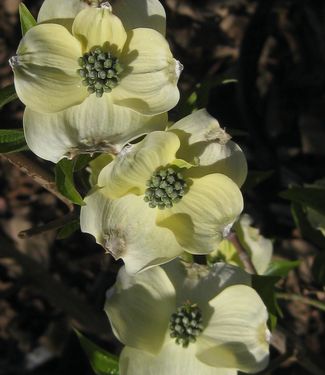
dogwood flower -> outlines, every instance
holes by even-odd
[[[122,258],[125,263],[127,272],[134,273],[168,261],[180,255],[185,251],[194,254],[206,254],[212,251],[221,240],[242,210],[243,206],[242,196],[238,186],[244,181],[246,173],[246,162],[243,153],[235,143],[231,142],[216,120],[204,110],[200,110],[178,122],[165,132],[159,131],[150,133],[139,143],[125,149],[99,173],[98,182],[99,189],[85,199],[87,205],[81,208],[81,231],[92,234],[101,245],[117,259]]]
[[[179,98],[177,83],[181,70],[181,64],[173,58],[163,34],[165,22],[163,9],[158,0],[144,0],[136,11],[135,7],[140,1],[123,0],[116,3],[117,13],[113,14],[111,6],[105,1],[97,7],[91,7],[83,2],[73,0],[68,4],[64,1],[46,0],[41,9],[38,20],[42,22],[28,31],[18,47],[17,54],[10,61],[14,74],[17,94],[26,106],[24,118],[24,129],[27,142],[32,151],[40,157],[55,162],[65,156],[71,157],[79,153],[107,152],[116,153],[129,141],[157,128],[158,124],[164,124],[167,120],[165,112],[175,106]],[[153,18],[158,20],[156,31],[153,26]],[[124,24],[115,14],[119,15],[125,22]],[[130,9],[135,10],[131,15]]]
[[[268,364],[270,333],[266,324],[268,317],[266,308],[258,294],[250,286],[250,276],[240,269],[220,263],[214,265],[210,270],[203,266],[196,265],[186,266],[178,261],[173,261],[162,267],[156,267],[131,277],[124,268],[120,269],[116,283],[107,293],[105,309],[116,337],[125,345],[120,358],[120,375],[167,375],[171,374],[184,375],[192,374],[209,375],[235,375],[239,371],[253,373],[262,370]]]

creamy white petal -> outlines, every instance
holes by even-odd
[[[201,109],[187,116],[173,124],[169,129],[169,131],[173,131],[177,133],[181,137],[183,141],[186,141],[187,145],[192,145],[201,142],[217,141],[225,145],[231,138],[220,126],[219,122],[213,117],[208,113],[206,109]]]
[[[129,148],[126,152],[122,152],[112,163],[102,170],[99,176],[98,182],[99,186],[103,186],[110,191],[111,198],[117,198],[123,195],[131,192],[138,195],[143,195],[147,187],[146,184],[156,169],[160,167],[165,166],[170,163],[175,159],[176,152],[180,145],[178,137],[174,134],[161,131],[159,132],[153,132],[149,134],[139,143]]]
[[[83,10],[77,15],[74,21],[72,29],[73,34],[82,44],[84,53],[95,47],[101,47],[106,51],[110,52],[117,57],[123,48],[127,38],[126,32],[120,19],[113,14],[110,9],[104,7],[100,8],[91,7]]]
[[[160,210],[157,215],[157,224],[162,227],[168,228],[173,231],[179,243],[189,252],[195,254],[207,254],[212,251],[215,247],[223,238],[223,234],[225,227],[234,222],[237,217],[243,209],[243,201],[241,193],[238,187],[231,179],[224,175],[215,173],[196,179],[186,179],[189,186],[188,191],[179,202],[175,203],[173,207],[164,210]],[[191,175],[193,168],[186,171],[182,172],[183,176]]]
[[[227,288],[210,301],[210,305],[213,309],[212,315],[204,330],[198,340],[197,347],[198,350],[197,355],[198,359],[209,365],[224,368],[233,368],[249,373],[257,372],[265,368],[269,359],[269,332],[267,328],[267,322],[268,316],[266,308],[261,299],[253,288],[243,285],[235,285]]]
[[[113,6],[113,13],[117,15],[122,21],[126,29],[128,30],[142,27],[154,29],[164,35],[166,31],[166,14],[164,8],[161,3],[157,0],[118,0]]]
[[[38,18],[37,19],[38,23],[54,19],[60,19],[73,18],[83,9],[90,6],[84,1],[82,0],[45,0],[42,5],[38,14]]]
[[[133,274],[152,267],[159,264],[165,263],[181,254],[185,250],[178,245],[173,234],[169,229],[158,227],[155,222],[157,209],[150,208],[147,203],[143,201],[143,196],[137,196],[130,194],[115,200],[110,200],[104,188],[99,190],[85,199],[86,205],[82,207],[80,221],[82,231],[92,234],[101,245],[117,259],[122,258],[125,264],[127,273]]]
[[[253,220],[247,215],[243,215],[240,220],[236,224],[236,231],[239,236],[241,242],[244,247],[249,254],[258,274],[262,275],[267,269],[270,263],[272,257],[273,251],[273,245],[271,240],[266,238],[261,235],[258,229],[251,226]]]
[[[12,64],[14,75],[17,94],[24,104],[33,110],[44,113],[57,112],[82,102],[88,95],[86,88],[82,85],[80,77],[77,73],[78,67],[78,59],[81,55],[81,45],[68,31],[65,27],[57,24],[40,24],[30,29],[26,34],[20,43],[17,52],[17,57],[14,64]]]
[[[222,369],[209,366],[198,360],[195,356],[195,344],[190,344],[189,348],[184,348],[172,342],[166,345],[157,356],[153,355],[144,351],[139,350],[126,347],[122,351],[120,359],[120,375],[236,375],[238,371],[231,369]]]
[[[182,146],[177,155],[179,158],[196,163],[200,166],[192,172],[197,177],[212,173],[221,173],[226,175],[239,185],[240,187],[246,179],[247,173],[247,164],[245,156],[240,147],[235,143],[229,140],[230,136],[221,128],[217,120],[208,114],[204,108],[179,121],[168,129],[174,132],[181,138]]]
[[[122,105],[127,106],[147,115],[161,113],[169,110],[175,106],[179,99],[179,91],[177,87],[178,78],[179,78],[178,64],[171,54],[167,41],[161,34],[151,29],[139,28],[128,32],[128,40],[119,61],[125,70],[121,76],[121,81],[119,85],[113,89],[112,94],[116,103]]]
[[[57,163],[63,156],[72,157],[81,153],[109,152],[115,154],[121,151],[124,145],[130,141],[142,135],[154,130],[162,129],[167,121],[167,114],[158,115],[152,117],[143,115],[124,107],[114,105],[109,94],[105,94],[102,98],[98,98],[94,95],[90,95],[81,105],[74,106],[64,111],[50,114],[44,114],[33,111],[27,107],[24,116],[24,128],[26,140],[29,147],[35,154],[42,158]]]
[[[163,344],[168,333],[169,318],[175,310],[175,290],[173,286],[162,268],[156,267],[136,275],[132,277],[127,274],[124,267],[119,271],[116,283],[107,293],[107,297],[105,305],[105,309],[110,321],[115,335],[123,344],[155,354],[159,352]]]

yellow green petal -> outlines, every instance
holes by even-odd
[[[123,259],[128,273],[133,274],[160,264],[165,263],[181,254],[184,250],[179,246],[172,232],[166,228],[157,227],[155,222],[156,216],[156,209],[151,209],[141,195],[140,197],[130,194],[115,200],[109,199],[107,192],[104,188],[97,191],[85,199],[86,205],[82,207],[80,221],[82,231],[93,235],[98,243],[104,247],[107,251],[117,259]]]
[[[272,257],[273,251],[273,245],[271,240],[266,238],[261,235],[258,229],[251,226],[253,220],[247,215],[243,215],[240,220],[236,224],[236,232],[239,236],[241,242],[249,254],[258,274],[262,275],[267,269],[270,263]]]
[[[194,161],[200,166],[191,172],[197,177],[212,173],[221,173],[226,175],[239,185],[240,187],[246,179],[247,173],[247,165],[245,155],[237,144],[229,140],[230,136],[221,128],[217,120],[208,114],[207,110],[203,109],[190,115],[179,121],[169,128],[169,131],[175,132],[180,138],[182,143],[182,147],[176,155],[180,158],[190,162]]]
[[[198,339],[197,348],[197,358],[208,365],[223,368],[231,368],[250,373],[259,371],[265,368],[268,362],[269,356],[269,343],[270,335],[266,324],[268,317],[266,308],[258,294],[250,287],[243,285],[235,285],[227,288],[210,301],[210,305],[214,310],[212,315],[207,325],[202,334]]]
[[[222,369],[209,366],[198,360],[195,356],[196,344],[190,344],[188,348],[184,348],[172,342],[167,343],[158,355],[153,355],[147,352],[131,348],[127,346],[122,351],[120,359],[120,375],[193,375],[236,375],[238,371],[231,369]]]
[[[87,91],[81,84],[81,79],[77,73],[78,65],[78,58],[81,54],[81,47],[79,42],[69,33],[65,27],[55,24],[41,24],[30,29],[20,43],[17,52],[17,58],[11,59],[11,62],[15,78],[15,87],[19,97],[25,105],[35,111],[46,113],[57,112],[82,102],[88,96]]]
[[[64,111],[50,114],[44,114],[33,111],[29,108],[26,108],[24,116],[24,128],[27,143],[32,151],[41,158],[57,163],[63,156],[72,157],[82,153],[109,152],[115,154],[121,151],[125,144],[134,139],[153,130],[162,129],[167,121],[167,114],[163,114],[151,117],[142,115],[125,107],[114,105],[110,95],[105,95],[99,99],[94,95],[89,95],[81,105],[72,107]],[[48,146],[50,142],[50,149]]]
[[[119,58],[122,66],[126,67],[120,83],[112,92],[114,100],[117,104],[127,106],[139,112],[149,115],[165,112],[173,108],[177,103],[179,99],[179,92],[177,87],[177,83],[180,73],[180,65],[173,57],[170,51],[168,43],[162,35],[156,31],[151,29],[140,28],[128,32],[128,38],[127,47]]]
[[[166,31],[166,14],[164,8],[161,3],[157,0],[118,0],[113,6],[113,13],[117,15],[122,21],[125,28],[129,30],[142,27],[154,29],[164,35]]]
[[[79,0],[45,0],[42,5],[38,14],[38,18],[37,19],[38,23],[50,20],[57,19],[61,19],[74,18],[84,8],[90,6],[86,2]]]
[[[113,55],[118,56],[126,41],[127,35],[122,23],[119,18],[112,14],[111,10],[105,7],[99,8],[92,7],[82,10],[76,17],[73,24],[73,35],[81,41],[83,48],[83,53],[95,47],[101,47],[105,50],[113,53]]]
[[[225,228],[233,223],[241,212],[243,208],[243,199],[240,191],[236,184],[226,176],[221,174],[211,174],[198,179],[194,178],[188,180],[189,187],[188,191],[180,201],[174,204],[173,208],[158,211],[157,218],[157,225],[168,228],[173,231],[180,245],[184,247],[188,252],[195,254],[206,254],[212,251],[219,242],[223,239],[223,235]],[[192,169],[188,171],[184,171],[183,174],[185,176],[191,173]]]
[[[124,267],[119,271],[116,283],[107,293],[107,297],[104,309],[110,321],[115,335],[123,344],[152,353],[157,354],[160,350],[168,333],[169,318],[175,309],[175,290],[162,268],[156,267],[131,277],[126,272]]]
[[[109,193],[111,198],[117,198],[129,193],[140,195],[145,193],[146,187],[146,183],[151,177],[153,173],[158,167],[165,166],[170,163],[175,159],[175,155],[179,146],[179,139],[175,134],[164,132],[153,132],[144,137],[146,138],[136,145],[131,146],[120,154],[117,157],[113,162],[103,169],[99,176],[98,182],[99,186],[104,186]]]

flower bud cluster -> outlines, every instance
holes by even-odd
[[[181,173],[176,171],[171,167],[166,168],[162,168],[154,172],[150,180],[147,181],[148,190],[146,188],[144,200],[149,203],[149,207],[153,208],[157,207],[161,209],[170,208],[183,197],[186,192],[187,185]]]
[[[203,330],[203,325],[202,314],[200,308],[196,304],[192,304],[188,302],[182,306],[178,308],[176,313],[171,315],[169,329],[170,327],[170,336],[176,339],[176,343],[183,346],[185,348],[191,343],[196,342],[196,337],[200,335]]]
[[[82,80],[83,85],[88,86],[88,91],[90,94],[95,93],[97,97],[101,97],[106,92],[111,92],[113,88],[117,86],[120,80],[119,75],[123,70],[117,58],[113,57],[109,52],[104,52],[100,47],[85,54],[77,60],[81,68],[78,72],[83,81]]]

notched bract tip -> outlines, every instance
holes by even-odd
[[[19,56],[17,55],[13,56],[9,59],[9,64],[12,69],[13,69],[17,66],[19,65]]]
[[[107,1],[103,1],[105,2],[100,3],[100,8],[108,9],[111,13],[112,11],[112,7],[110,3]]]

